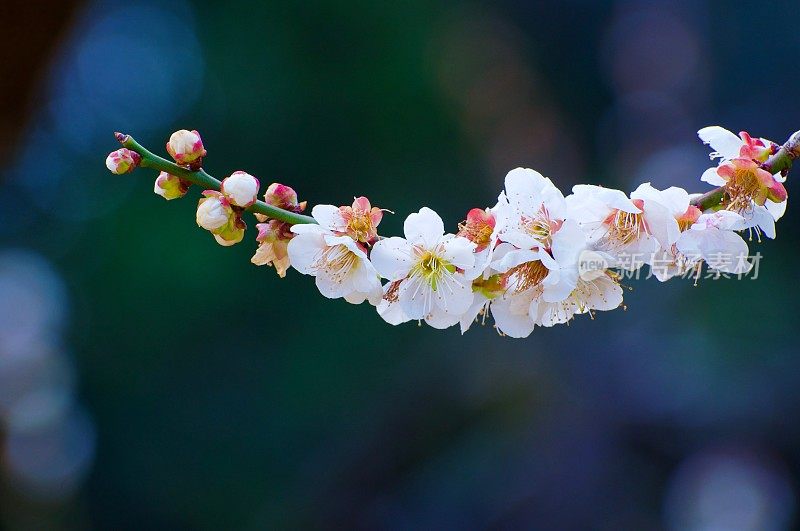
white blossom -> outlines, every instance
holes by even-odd
[[[411,320],[422,320],[436,328],[446,328],[459,322],[460,317],[472,305],[473,295],[470,283],[462,272],[473,265],[475,244],[465,238],[445,233],[442,219],[431,209],[424,207],[418,212],[408,216],[404,224],[405,238],[395,237],[380,240],[374,246],[371,253],[371,259],[378,273],[390,281],[393,291],[383,296],[388,303],[398,303],[404,316]]]

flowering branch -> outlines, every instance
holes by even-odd
[[[206,189],[219,190],[222,183],[200,167],[196,170],[182,166],[156,155],[141,145],[130,135],[117,132],[115,136],[122,146],[138,154],[140,158],[139,166],[155,169],[177,177]],[[292,224],[317,223],[313,217],[285,210],[261,201],[257,201],[245,209],[254,213],[261,214],[280,221]]]
[[[126,174],[140,166],[160,170],[153,191],[167,200],[182,198],[193,184],[204,188],[196,212],[196,224],[209,231],[220,245],[231,246],[243,240],[246,225],[242,215],[248,210],[258,219],[258,248],[250,261],[257,265],[273,265],[282,278],[290,267],[314,278],[321,295],[358,304],[368,301],[386,322],[395,325],[416,319],[438,329],[459,324],[463,334],[475,321],[491,315],[499,332],[512,337],[527,337],[537,325],[547,327],[570,321],[576,315],[616,309],[624,304],[620,280],[626,274],[637,275],[644,265],[661,282],[683,275],[698,279],[704,267],[711,278],[757,272],[759,254],[752,258],[741,230],[775,238],[775,223],[785,214],[787,193],[783,183],[794,159],[800,156],[800,130],[780,147],[771,141],[713,126],[698,130],[699,137],[714,150],[710,156],[721,161],[703,173],[700,180],[717,188],[694,196],[675,186],[660,191],[646,182],[630,193],[599,186],[577,184],[566,197],[549,179],[532,169],[516,168],[507,174],[504,188],[493,207],[471,209],[455,234],[446,234],[442,219],[427,206],[406,217],[403,238],[379,236],[378,229],[384,210],[372,206],[366,197],[357,197],[350,206],[316,205],[310,217],[302,214],[306,207],[291,187],[276,182],[267,187],[263,201],[256,199],[261,185],[256,177],[240,170],[219,181],[204,171],[201,164],[207,152],[197,131],[180,130],[172,134],[165,148],[174,162],[153,154],[128,135],[116,134],[123,148],[109,154],[105,163],[113,174]]]

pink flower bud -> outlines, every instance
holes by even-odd
[[[222,193],[227,196],[232,204],[241,207],[245,208],[255,203],[260,185],[258,179],[248,173],[241,171],[236,171],[222,181],[221,188]]]
[[[139,164],[141,160],[141,156],[137,153],[126,148],[121,148],[109,154],[106,160],[106,166],[112,173],[120,175],[128,173],[134,170]]]
[[[173,133],[166,145],[166,149],[177,163],[183,165],[190,164],[197,161],[206,155],[206,150],[205,150],[200,136],[197,131],[180,130]]]
[[[264,195],[266,203],[282,209],[297,212],[305,210],[306,202],[298,203],[298,197],[296,193],[291,187],[278,183],[271,183]]]
[[[199,226],[214,233],[221,231],[228,225],[235,215],[226,198],[218,192],[211,190],[203,192],[204,197],[199,200],[196,216],[196,221]]]
[[[155,181],[154,188],[154,192],[168,200],[170,200],[183,197],[188,191],[190,183],[187,182],[178,177],[162,171]]]

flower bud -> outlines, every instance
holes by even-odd
[[[265,202],[269,204],[285,210],[299,212],[305,209],[306,202],[298,203],[298,197],[296,193],[291,187],[278,183],[272,183],[267,189],[264,195]]]
[[[127,148],[122,148],[110,153],[106,160],[106,166],[112,173],[120,175],[128,173],[134,170],[139,164],[141,160],[141,156],[137,153]]]
[[[167,173],[162,171],[155,181],[154,188],[154,192],[168,200],[170,200],[183,197],[187,192],[189,188],[189,183],[176,176]]]
[[[200,135],[197,131],[180,130],[173,133],[166,145],[166,149],[177,163],[183,165],[190,164],[204,157],[206,154]]]
[[[214,233],[215,240],[222,246],[231,246],[242,241],[246,226],[244,222],[239,217],[235,217],[219,231]]]
[[[241,171],[236,171],[228,177],[223,180],[221,186],[221,191],[230,201],[234,205],[245,208],[255,203],[260,185],[258,179],[248,173]]]
[[[209,190],[202,193],[205,197],[199,200],[196,216],[196,221],[199,226],[214,233],[221,231],[230,221],[235,215],[226,198],[218,192]]]

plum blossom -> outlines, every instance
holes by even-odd
[[[374,305],[378,304],[383,293],[381,284],[375,268],[367,256],[367,250],[362,243],[347,234],[342,234],[339,230],[338,220],[329,214],[338,208],[331,205],[316,205],[312,211],[312,215],[319,224],[306,224],[294,225],[291,230],[296,236],[289,241],[287,249],[290,265],[301,273],[314,276],[319,291],[327,298],[343,298],[352,304],[359,304],[367,300]]]
[[[698,131],[699,138],[716,150],[711,154],[711,158],[721,158],[719,166],[707,169],[701,176],[701,180],[715,186],[725,187],[725,197],[722,207],[742,215],[742,219],[735,230],[754,229],[760,236],[761,232],[769,238],[775,238],[775,222],[783,216],[786,208],[787,193],[783,183],[786,178],[779,173],[773,175],[759,166],[779,147],[767,139],[753,139],[746,131],[737,136],[727,130],[717,126],[710,126]]]
[[[672,205],[673,199],[645,183],[632,194],[630,198],[621,191],[593,185],[576,185],[571,195],[566,198],[570,218],[577,221],[587,235],[589,243],[597,250],[604,251],[618,258],[617,266],[623,269],[633,270],[650,261],[659,247],[671,245],[679,232]]]
[[[369,200],[363,196],[354,199],[352,206],[346,206],[336,207],[332,205],[319,205],[314,208],[314,216],[324,225],[328,227],[331,231],[341,235],[347,235],[356,241],[366,244],[374,242],[377,237],[377,228],[383,216],[383,211],[376,207],[372,207]]]
[[[474,264],[474,251],[476,244],[463,237],[445,233],[442,219],[432,210],[424,206],[418,213],[409,214],[404,224],[405,238],[395,237],[379,240],[372,249],[371,259],[378,273],[390,281],[382,298],[387,302],[378,309],[382,317],[399,315],[406,320],[425,320],[431,327],[446,328],[459,322],[461,315],[469,309],[473,300],[471,284],[463,272]],[[402,313],[391,306],[397,304]]]
[[[764,162],[777,148],[776,144],[764,138],[753,138],[745,131],[740,132],[738,136],[726,129],[719,126],[707,126],[696,132],[701,140],[715,150],[710,155],[711,160],[719,158],[723,162],[738,158],[744,158]]]
[[[550,246],[553,235],[557,232],[567,215],[567,205],[563,195],[550,179],[543,176],[535,170],[524,168],[516,168],[507,174],[505,181],[505,189],[499,198],[498,204],[495,208],[497,219],[497,236],[500,241],[510,243],[521,249],[530,249]]]

